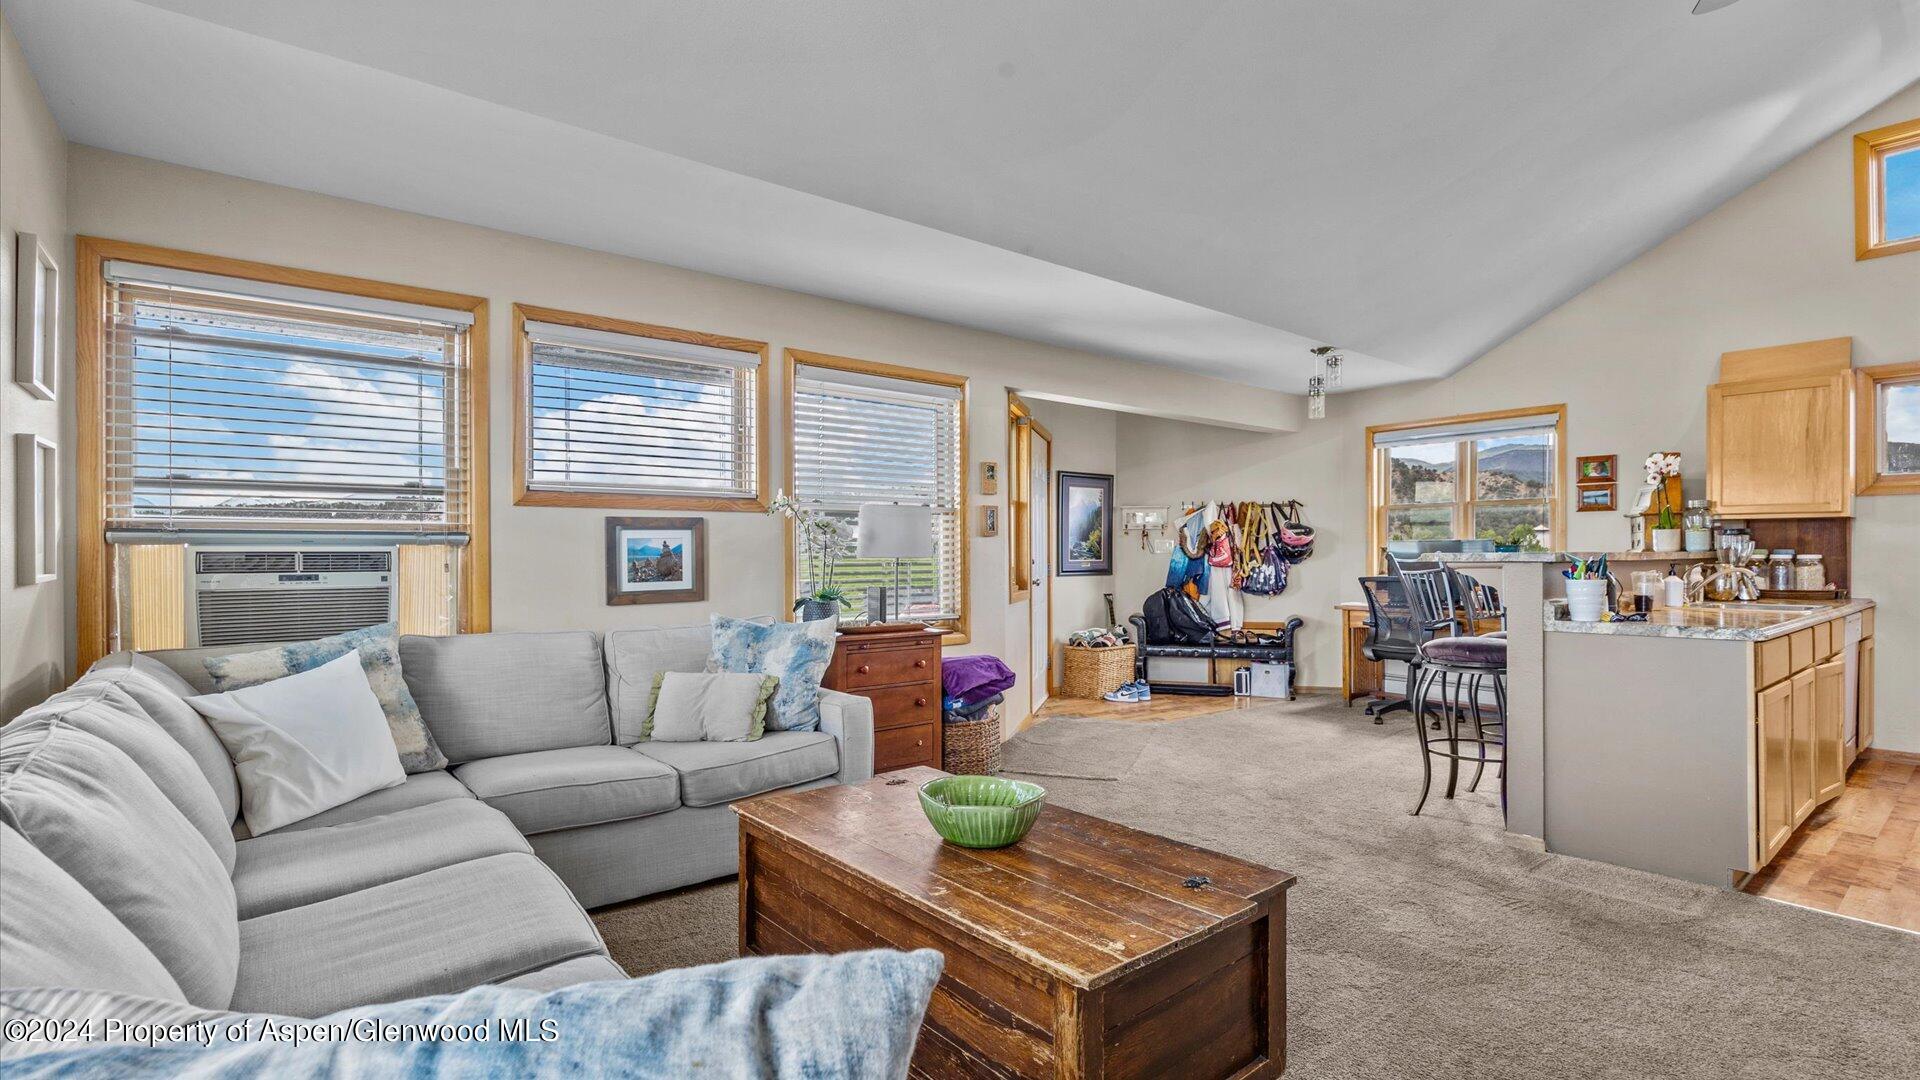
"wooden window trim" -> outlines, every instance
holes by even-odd
[[[1381,434],[1433,427],[1531,417],[1552,418],[1555,433],[1554,490],[1549,499],[1549,550],[1562,550],[1566,544],[1566,499],[1569,493],[1568,468],[1570,457],[1566,452],[1567,406],[1559,404],[1491,411],[1368,426],[1365,430],[1365,478],[1368,509],[1368,573],[1381,574],[1384,562],[1381,552],[1385,542],[1387,504],[1383,487],[1386,478],[1380,475],[1376,438]],[[1471,526],[1471,500],[1461,496],[1473,479],[1469,463],[1456,460],[1455,501],[1447,504],[1393,504],[1402,507],[1409,505],[1429,507],[1450,506],[1462,531]],[[1480,500],[1491,503],[1530,503],[1538,500]]]
[[[1881,240],[1881,219],[1882,161],[1892,153],[1920,147],[1920,118],[1856,134],[1854,138],[1854,173],[1856,261],[1916,251],[1920,251],[1920,236],[1889,242]]]
[[[482,297],[89,236],[76,236],[77,541],[76,626],[78,670],[84,671],[109,651],[114,599],[109,547],[105,538],[106,459],[104,454],[106,261],[116,260],[473,313],[474,322],[467,332],[466,412],[470,519],[460,578],[460,633],[484,633],[491,626],[488,301]]]
[[[514,353],[512,469],[514,505],[610,509],[689,510],[712,512],[766,512],[771,473],[770,434],[769,346],[767,342],[517,303],[511,308],[511,337]],[[525,330],[528,321],[667,340],[753,354],[760,358],[755,377],[755,418],[756,459],[755,493],[750,496],[652,495],[633,493],[570,492],[530,490],[527,484],[527,445],[530,426],[531,345]]]
[[[958,414],[960,473],[957,478],[959,534],[957,558],[959,616],[954,629],[942,635],[943,646],[964,645],[970,641],[970,555],[971,541],[969,493],[972,463],[969,448],[969,381],[966,377],[908,367],[791,348],[783,349],[784,383],[782,418],[785,444],[783,491],[791,493],[794,487],[794,400],[797,387],[797,368],[802,365],[894,378],[956,388],[960,391]],[[797,590],[794,525],[789,518],[783,531],[786,595],[791,598]],[[792,611],[783,617],[793,619]]]
[[[1886,382],[1905,382],[1920,378],[1920,361],[1859,368],[1855,373],[1857,383],[1855,397],[1856,495],[1920,494],[1920,474],[1884,474],[1879,471],[1880,430],[1877,403],[1879,384]]]
[[[1028,550],[1027,533],[1031,526],[1031,504],[1029,458],[1032,440],[1024,434],[1024,425],[1034,423],[1032,409],[1014,392],[1009,389],[1007,417],[1007,465],[1006,478],[1008,530],[1009,603],[1028,601],[1031,592],[1030,567],[1022,564],[1021,553]]]

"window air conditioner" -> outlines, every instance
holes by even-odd
[[[277,548],[262,546],[197,546],[189,549],[192,561],[188,645],[195,646],[249,645],[301,641],[368,627],[393,620],[395,607],[394,547],[315,547]]]

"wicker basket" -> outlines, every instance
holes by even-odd
[[[1102,648],[1066,646],[1060,691],[1063,696],[1077,698],[1097,698],[1133,680],[1136,648],[1133,644]]]
[[[965,719],[945,719],[943,728],[942,767],[946,772],[958,775],[996,775],[1000,770],[1001,705],[996,703],[984,709],[976,716]]]

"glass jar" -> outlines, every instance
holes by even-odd
[[[1794,588],[1794,552],[1789,549],[1775,549],[1769,555],[1768,564],[1767,588],[1777,591],[1790,590]]]
[[[1664,574],[1656,570],[1643,570],[1632,573],[1633,593],[1633,610],[1637,612],[1648,612],[1662,607],[1662,595],[1664,591]]]
[[[1819,554],[1801,554],[1795,558],[1795,589],[1800,590],[1823,590],[1826,586],[1826,573],[1823,562],[1823,556]]]
[[[1714,520],[1709,501],[1704,499],[1695,499],[1686,501],[1683,517],[1684,549],[1689,552],[1706,552],[1712,550],[1712,533]]]

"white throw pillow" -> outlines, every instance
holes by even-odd
[[[669,742],[692,741],[749,741],[761,737],[769,701],[779,686],[778,678],[753,674],[664,672],[657,674],[653,708],[644,736],[652,741]]]
[[[241,790],[242,817],[255,837],[301,820],[374,791],[402,784],[406,778],[386,715],[369,682],[358,653],[350,651],[336,659],[307,671],[247,688],[186,699],[207,720],[232,757]]]

